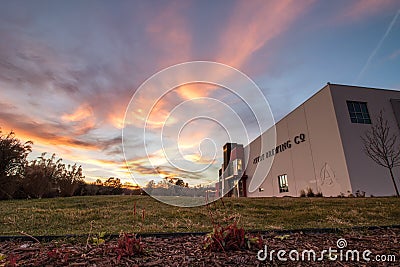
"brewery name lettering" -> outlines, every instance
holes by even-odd
[[[292,142],[290,139],[285,142],[268,151],[253,159],[253,164],[256,164],[261,161],[265,159],[273,156],[286,150],[286,149],[290,149],[292,146]],[[305,141],[306,141],[306,139],[305,134],[302,133],[294,137],[293,142],[294,140],[294,144],[299,144]]]

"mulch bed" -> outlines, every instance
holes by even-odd
[[[79,242],[75,240],[55,240],[47,242],[23,241],[4,241],[0,243],[0,266],[400,266],[400,228],[384,228],[384,229],[362,230],[348,230],[340,232],[326,233],[313,232],[277,233],[271,232],[261,235],[268,252],[275,250],[272,262],[268,258],[262,262],[257,257],[259,249],[254,247],[248,250],[213,252],[204,249],[204,236],[152,237],[145,237],[141,239],[146,251],[145,255],[122,256],[118,258],[117,239],[107,240],[101,245],[88,244],[84,241]],[[372,252],[368,257],[372,260],[367,262],[362,259],[358,261],[331,261],[326,254],[322,261],[291,261],[288,256],[289,250],[296,249],[300,254],[304,250],[314,249],[319,257],[322,250],[331,248],[338,249],[337,240],[344,237],[348,245],[342,249],[345,254],[347,250],[358,250],[361,256],[364,249]],[[378,262],[373,259],[378,255],[395,255],[397,262]],[[276,254],[278,250],[285,250],[288,261],[284,262],[278,260]],[[331,257],[339,257],[340,249],[337,254],[331,254]]]

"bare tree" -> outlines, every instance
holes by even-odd
[[[393,173],[393,168],[399,166],[400,166],[400,147],[397,141],[397,135],[391,133],[389,125],[387,120],[383,118],[382,110],[369,131],[365,133],[365,135],[361,137],[363,142],[364,147],[364,151],[366,155],[379,165],[384,167],[388,169],[390,173],[391,177],[396,193],[397,197],[399,197],[399,193]]]

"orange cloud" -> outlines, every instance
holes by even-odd
[[[39,143],[43,145],[49,145],[53,146],[55,145],[58,147],[63,146],[67,147],[74,148],[89,150],[99,150],[99,147],[94,143],[82,141],[69,137],[65,136],[47,135],[43,135],[40,133],[33,133],[28,130],[22,129],[16,129],[17,134],[26,140],[31,140],[35,143]]]
[[[277,37],[284,32],[310,7],[314,0],[306,1],[239,1],[233,12],[231,18],[228,22],[228,28],[222,36],[219,42],[221,47],[218,61],[227,64],[236,68],[240,68],[256,51],[263,47],[271,40]]]
[[[173,117],[170,113],[174,107],[178,104],[180,100],[177,97],[176,93],[170,92],[164,95],[160,95],[163,93],[157,88],[145,88],[148,90],[143,90],[134,96],[133,100],[130,104],[129,110],[127,110],[125,125],[133,125],[137,127],[149,129],[159,129],[163,127],[165,123],[172,124],[177,120]]]
[[[73,113],[69,114],[65,114],[61,116],[61,119],[65,122],[69,124],[74,131],[76,135],[82,135],[87,133],[96,126],[96,122],[92,108],[89,105],[85,104],[81,104]]]
[[[81,104],[73,113],[69,114],[65,114],[62,116],[62,120],[69,122],[74,122],[81,121],[93,116],[93,112],[90,106],[86,104]]]
[[[109,121],[115,128],[122,129],[123,127],[123,116],[122,116],[118,114],[110,114],[109,117]]]
[[[217,88],[217,86],[216,85],[201,83],[192,83],[194,84],[189,84],[183,85],[174,90],[176,90],[178,94],[182,99],[189,100],[201,97],[207,97],[211,92]]]
[[[35,143],[39,143],[43,145],[57,145],[57,147],[62,146],[86,150],[103,150],[120,143],[120,138],[118,138],[107,140],[88,140],[80,137],[84,128],[90,127],[91,121],[78,124],[73,124],[71,125],[67,124],[44,122],[38,122],[26,116],[0,111],[0,124],[3,129],[11,129],[16,133],[19,138],[26,140],[30,140]],[[9,118],[6,120],[1,118]]]
[[[114,127],[118,129],[122,129],[123,127],[124,122],[125,106],[127,104],[123,103],[123,104],[116,101],[114,104],[114,108],[113,108],[112,112],[108,113],[107,116],[107,121]],[[117,104],[117,107],[115,107],[116,106]]]
[[[146,114],[140,110],[137,110],[137,118],[146,123],[146,128],[149,129],[158,129],[162,127],[167,120],[169,120],[169,123],[173,122],[173,118],[171,117],[170,116],[170,112],[171,108],[167,106],[169,106],[169,102],[165,99],[160,99],[158,102],[154,103],[150,103],[148,107],[152,107],[152,109],[148,109],[146,110],[150,111]],[[151,100],[155,101],[155,99],[148,99]]]
[[[205,165],[214,164],[218,161],[217,160],[213,158],[207,158],[201,155],[197,154],[190,154],[188,155],[184,155],[184,158],[189,161],[191,161],[197,164],[201,164]]]

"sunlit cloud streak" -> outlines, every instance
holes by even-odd
[[[252,1],[252,5],[245,1],[238,1],[234,10],[226,24],[228,29],[221,35],[219,42],[220,48],[217,60],[229,65],[240,69],[244,63],[251,58],[254,53],[265,46],[268,42],[282,34],[302,15],[309,9],[314,1],[309,0],[307,1]]]

